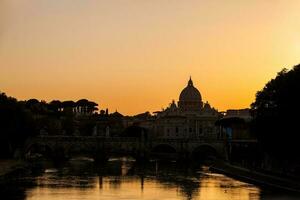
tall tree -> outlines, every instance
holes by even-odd
[[[49,109],[55,112],[57,112],[61,111],[62,107],[62,102],[58,100],[54,100],[50,102],[49,105]]]
[[[0,92],[0,138],[1,136],[0,145],[0,157],[9,157],[13,156],[14,150],[21,147],[25,140],[30,136],[36,134],[35,124],[30,110],[25,108],[24,102],[19,102],[14,98],[5,96],[7,95]]]
[[[257,92],[255,101],[251,106],[253,115],[254,115],[253,126],[258,138],[265,150],[267,152],[275,157],[282,159],[294,160],[299,157],[298,153],[300,149],[299,145],[298,136],[300,132],[299,122],[300,116],[300,64],[290,70],[284,69],[278,73],[276,77],[268,82],[261,91]]]

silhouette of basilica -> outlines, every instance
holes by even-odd
[[[198,89],[194,85],[191,77],[187,85],[180,94],[178,103],[176,104],[174,100],[170,104],[167,108],[161,111],[155,112],[157,116],[154,124],[154,132],[156,136],[164,138],[216,138],[218,132],[215,123],[220,117],[220,113],[216,109],[212,108],[208,102],[203,103],[201,94]]]

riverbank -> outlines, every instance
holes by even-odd
[[[28,173],[31,171],[30,168],[30,164],[24,161],[20,160],[0,160],[0,184],[3,184],[17,176],[19,176],[23,174]]]
[[[300,184],[298,181],[289,179],[288,178],[280,177],[259,172],[245,168],[229,164],[230,163],[219,161],[214,164],[214,165],[210,167],[210,170],[216,172],[225,174],[254,184],[260,185],[264,187],[268,187],[275,188],[279,189],[283,191],[288,191],[293,192],[300,193]]]

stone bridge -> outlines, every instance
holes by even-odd
[[[163,159],[173,159],[177,160],[184,159],[194,159],[194,160],[206,158],[211,156],[223,158],[227,157],[225,145],[223,140],[201,139],[148,139],[128,137],[108,137],[86,136],[37,136],[39,137],[30,138],[26,143],[24,149],[25,156],[29,157],[37,153],[53,159],[66,159],[77,156],[88,156],[100,161],[106,160],[110,157],[117,156],[130,156],[138,160],[145,160],[154,158]]]

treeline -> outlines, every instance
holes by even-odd
[[[68,112],[84,114],[93,114],[93,112],[99,109],[97,108],[98,104],[94,102],[84,99],[79,100],[76,102],[70,100],[66,101],[64,101],[54,100],[48,103],[44,101],[39,101],[36,99],[32,99],[23,102],[21,102],[25,104],[26,108],[30,109],[33,113],[38,114],[59,114],[59,115],[63,114],[67,114]]]
[[[6,96],[4,93],[0,93],[0,138],[1,136],[0,145],[0,157],[12,157],[15,149],[21,146],[27,137],[31,136],[36,134],[35,124],[32,112],[28,109],[26,109],[26,103],[18,101],[14,98]]]
[[[28,137],[39,135],[41,130],[46,129],[48,133],[54,135],[59,133],[62,129],[64,132],[59,134],[72,135],[77,127],[82,129],[81,133],[87,132],[91,132],[93,127],[94,127],[93,118],[96,114],[98,104],[94,102],[84,99],[82,99],[76,102],[72,101],[62,101],[54,100],[48,103],[44,101],[39,101],[36,99],[32,99],[25,101],[19,101],[15,98],[7,96],[5,93],[0,92],[0,138],[1,136],[0,145],[0,157],[5,158],[14,157],[17,152],[16,150],[21,148]],[[81,120],[83,121],[79,126],[75,118],[76,115],[88,117],[88,120]]]
[[[251,106],[253,117],[252,128],[257,137],[264,154],[264,168],[272,170],[276,170],[283,173],[297,174],[300,175],[300,159],[299,155],[300,149],[300,144],[298,139],[300,134],[300,94],[300,65],[296,65],[290,70],[284,69],[278,73],[276,77],[268,82],[261,91],[257,92],[255,101]]]

